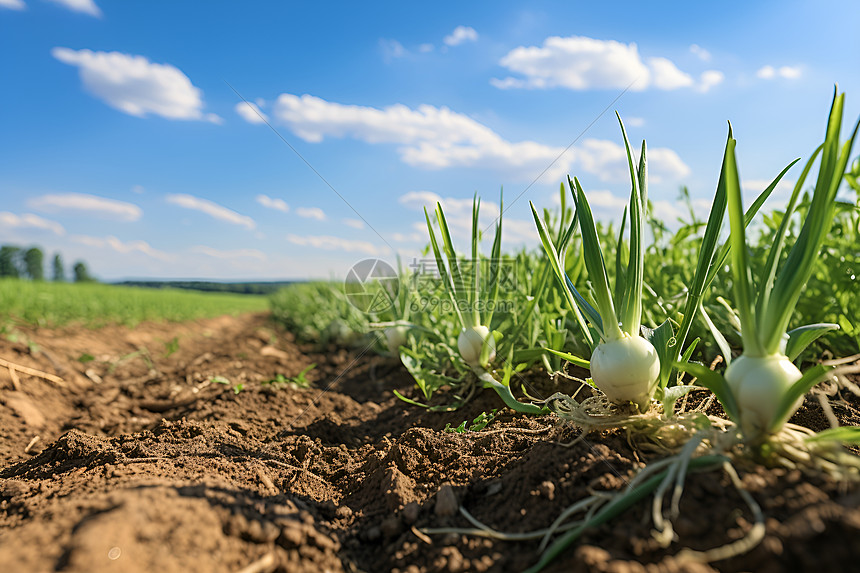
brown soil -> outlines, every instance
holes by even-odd
[[[135,572],[436,572],[521,571],[537,561],[537,542],[508,542],[451,534],[428,537],[414,532],[425,527],[470,526],[456,511],[459,503],[483,522],[499,530],[520,532],[547,527],[565,508],[595,490],[618,490],[645,461],[618,432],[593,435],[571,447],[560,445],[575,435],[549,416],[538,418],[502,413],[484,431],[461,434],[442,431],[501,405],[497,397],[486,391],[458,413],[434,413],[406,405],[391,394],[394,388],[411,395],[411,380],[395,360],[337,348],[324,352],[296,345],[291,335],[275,329],[262,314],[173,325],[144,324],[134,328],[20,330],[17,342],[0,339],[0,359],[62,376],[64,386],[19,372],[16,390],[6,368],[0,370],[0,571]],[[855,486],[791,471],[741,467],[743,482],[767,515],[765,542],[744,556],[700,566],[676,559],[681,548],[707,549],[731,542],[749,530],[752,516],[723,473],[696,473],[688,479],[676,528],[679,538],[664,550],[651,538],[650,501],[587,533],[546,571],[842,571],[854,568],[860,556],[860,490]],[[292,377],[314,362],[309,389],[263,385],[278,374]],[[860,424],[857,399],[834,400],[836,414],[845,423]],[[809,400],[797,419],[810,426],[827,426],[817,401]],[[548,395],[554,388],[537,379],[538,389]],[[169,342],[178,337],[178,350],[168,355]]]

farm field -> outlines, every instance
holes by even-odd
[[[598,432],[566,448],[577,432],[554,418],[501,412],[481,431],[445,432],[500,406],[495,392],[484,390],[458,412],[432,412],[404,405],[391,391],[418,399],[413,381],[396,359],[343,348],[296,344],[294,336],[276,326],[265,312],[169,324],[145,322],[132,329],[114,325],[95,330],[18,327],[16,343],[0,338],[0,356],[13,363],[63,377],[63,384],[19,372],[14,386],[6,368],[0,376],[0,569],[11,571],[398,571],[407,572],[522,571],[538,559],[537,541],[504,541],[452,533],[427,536],[421,529],[471,526],[457,511],[459,505],[491,527],[513,533],[544,528],[571,504],[594,491],[618,491],[642,464],[657,458],[631,449],[622,430]],[[650,502],[640,502],[616,519],[586,532],[578,543],[549,565],[545,571],[709,571],[848,570],[860,552],[860,504],[856,489],[822,476],[813,479],[798,470],[768,469],[738,466],[744,487],[760,503],[767,520],[765,540],[743,556],[704,565],[678,557],[679,547],[706,550],[742,538],[754,519],[721,470],[690,474],[681,503],[682,517],[675,525],[679,539],[664,550],[651,538]],[[840,391],[829,398],[842,425],[860,424],[860,399]],[[809,396],[792,420],[817,430],[829,425],[817,400]],[[528,379],[544,397],[556,391],[572,392],[575,384],[536,373]],[[176,339],[172,353],[163,343]]]

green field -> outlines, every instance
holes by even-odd
[[[146,320],[180,321],[247,312],[265,311],[268,307],[268,298],[264,296],[196,292],[184,290],[135,288],[94,283],[57,283],[11,279],[0,279],[0,322],[19,320],[39,326],[59,326],[76,323],[95,328],[109,324],[121,324],[131,326]]]

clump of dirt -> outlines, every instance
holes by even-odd
[[[482,432],[451,433],[443,430],[501,406],[497,397],[487,390],[458,412],[436,413],[403,404],[391,390],[412,395],[412,380],[396,361],[359,350],[302,346],[259,314],[174,324],[142,324],[135,328],[36,330],[21,327],[14,342],[0,339],[0,359],[61,377],[61,384],[17,371],[14,380],[3,368],[0,377],[0,571],[116,571],[226,571],[247,573],[308,571],[423,572],[520,571],[536,563],[536,541],[508,542],[453,533],[425,536],[422,528],[471,527],[458,511],[461,506],[485,524],[502,531],[521,532],[545,528],[567,507],[595,491],[617,491],[648,461],[630,447],[622,433],[593,434],[567,447],[576,434],[551,416],[531,417],[501,411]],[[665,549],[651,536],[650,504],[640,503],[620,517],[588,532],[546,571],[720,571],[849,570],[860,553],[860,492],[855,486],[787,470],[768,470],[752,466],[741,469],[743,482],[768,517],[765,541],[746,555],[706,565],[678,559],[681,547],[704,550],[739,539],[751,528],[752,516],[724,473],[708,472],[689,475],[675,528],[679,538]],[[858,424],[858,398],[832,394],[833,412],[843,423]],[[820,430],[828,419],[816,400],[810,398],[794,420]],[[285,382],[312,364],[309,389]],[[538,377],[531,387],[548,395],[555,388]]]

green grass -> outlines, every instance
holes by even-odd
[[[91,283],[65,283],[35,282],[13,279],[1,279],[0,284],[0,321],[4,322],[17,320],[40,326],[52,327],[75,323],[95,328],[109,324],[135,325],[142,321],[179,321],[210,317],[226,314],[263,311],[267,310],[267,298],[263,296],[197,292],[169,289],[158,290]]]

